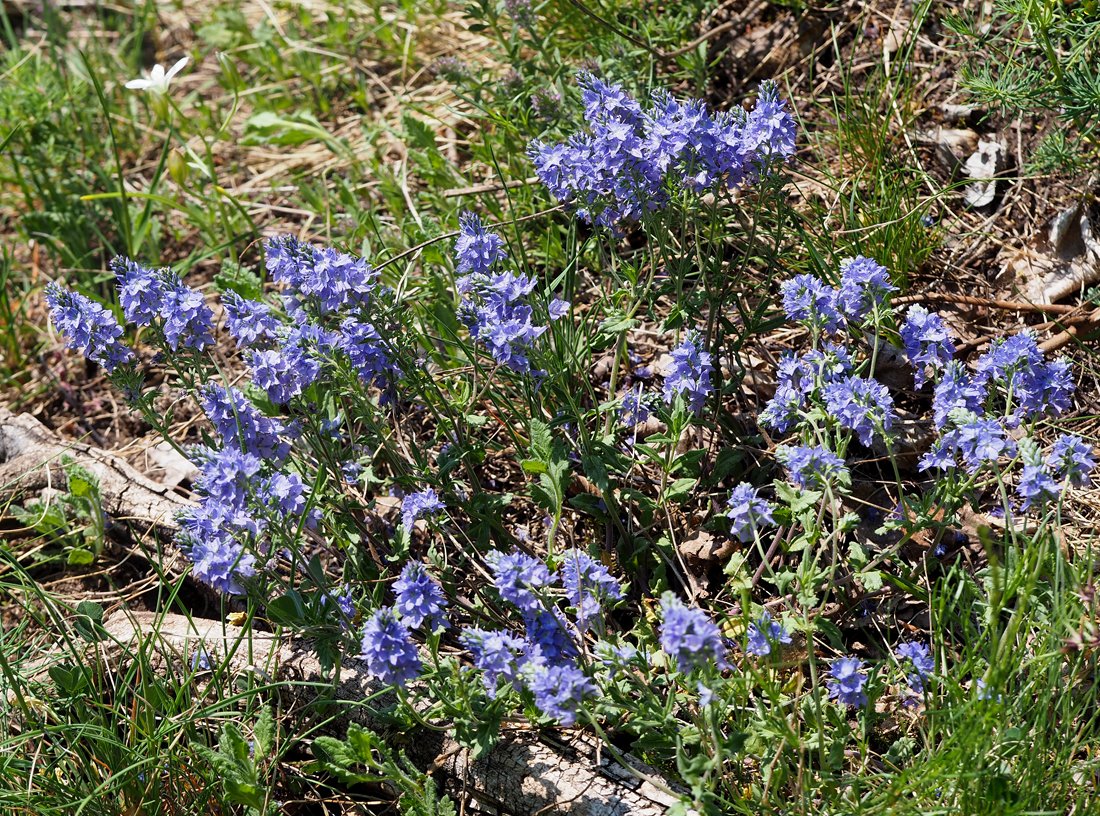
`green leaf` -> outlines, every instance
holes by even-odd
[[[796,515],[818,507],[823,494],[819,491],[806,490],[790,485],[785,482],[777,481],[775,487],[777,497],[791,508],[791,512]]]
[[[525,472],[533,474],[543,474],[548,472],[548,468],[546,463],[537,459],[524,459],[526,460],[521,460],[520,465]]]
[[[94,563],[95,557],[94,553],[85,549],[75,548],[68,551],[66,560],[68,565],[73,566],[86,566]]]
[[[262,111],[252,115],[245,123],[240,143],[246,145],[264,145],[295,146],[311,141],[320,140],[331,146],[335,144],[335,139],[312,114],[305,112],[285,116],[269,111]]]
[[[99,496],[98,484],[85,470],[74,468],[69,474],[69,491],[74,497],[94,500],[98,502]]]
[[[73,625],[79,635],[87,641],[92,642],[102,641],[107,638],[107,634],[102,625],[104,614],[103,608],[94,602],[84,601],[77,605],[76,614],[73,619]]]
[[[858,574],[860,582],[866,591],[873,592],[880,590],[883,585],[883,576],[881,572],[876,570],[868,570]]]
[[[323,735],[313,740],[312,749],[313,755],[324,770],[348,785],[375,783],[388,780],[384,770],[373,757],[372,750],[377,743],[377,738],[370,732],[353,723],[349,727],[347,742]],[[360,766],[365,766],[368,771],[359,770]]]
[[[402,118],[403,124],[411,146],[420,149],[434,152],[438,150],[435,131],[426,123],[407,113]]]
[[[532,457],[548,464],[552,454],[552,432],[546,423],[533,417],[530,421],[530,445]]]
[[[260,713],[254,727],[255,752],[257,757],[271,758],[275,743],[275,721],[270,709],[265,707]]]
[[[678,501],[684,498],[694,489],[698,482],[697,478],[680,478],[675,480],[672,484],[668,485],[661,499],[661,503],[672,501]]]
[[[227,259],[223,261],[221,271],[214,275],[214,282],[220,292],[232,291],[245,298],[252,299],[258,299],[262,294],[262,282],[259,276],[249,267]]]
[[[290,590],[285,594],[274,599],[267,606],[268,617],[272,622],[283,625],[294,625],[304,623],[307,616],[305,604],[301,594],[294,590]]]
[[[730,591],[752,590],[752,579],[747,560],[747,554],[743,552],[734,552],[723,568],[723,572],[728,576],[727,586]]]

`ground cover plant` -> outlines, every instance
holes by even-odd
[[[981,7],[688,3],[656,13],[644,3],[186,4],[182,7],[4,12],[3,175],[3,409],[0,413],[1,609],[0,811],[7,813],[1089,813],[1098,810],[1095,470],[1094,279],[1081,279],[1056,303],[1028,298],[1028,281],[1006,280],[1000,246],[1026,246],[1066,204],[1092,136],[1085,77],[1095,32],[1089,9],[1005,3],[995,29],[968,26]],[[1050,116],[1014,76],[1048,60],[1081,144],[1050,179],[1051,137],[1023,126]],[[994,129],[1011,108],[1021,147],[1015,170],[967,176],[961,124]],[[992,45],[1014,56],[997,76],[967,60],[967,50]],[[1087,236],[1089,202],[1074,203]]]

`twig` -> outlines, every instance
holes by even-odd
[[[949,293],[930,292],[899,297],[892,299],[893,304],[900,305],[930,301],[936,301],[973,306],[981,306],[1013,311],[1023,311],[1067,314],[1078,310],[1079,306],[1056,304],[1040,304],[1025,302],[990,299],[966,295],[958,295]]]
[[[441,196],[448,198],[492,192],[498,192],[525,186],[538,182],[538,176],[525,179],[519,179],[506,182],[488,182],[461,188],[456,188],[444,191]]]
[[[661,59],[665,61],[671,60],[690,52],[707,41],[744,23],[767,5],[766,0],[757,0],[733,18],[709,30],[687,44],[673,51],[664,53]]]

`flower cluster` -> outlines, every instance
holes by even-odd
[[[200,292],[185,285],[177,275],[169,269],[152,270],[124,257],[117,257],[110,264],[119,281],[120,301],[127,320],[140,326],[157,325],[168,347],[175,352],[180,346],[200,350],[213,344],[213,314]]]
[[[430,576],[422,564],[411,561],[406,564],[393,588],[396,596],[394,608],[397,614],[406,625],[415,629],[427,623],[432,631],[440,631],[448,626],[444,616],[446,603],[440,583]]]
[[[214,383],[208,383],[201,389],[199,397],[201,406],[221,438],[223,445],[261,458],[280,462],[286,458],[291,447],[287,437],[290,431],[282,421],[265,416],[239,389],[232,387],[226,388]]]
[[[119,340],[124,331],[112,313],[99,304],[82,295],[62,289],[55,282],[46,286],[46,297],[54,324],[65,337],[68,347],[82,353],[90,360],[103,366],[109,373],[133,359],[133,352]]]
[[[776,451],[776,457],[787,469],[790,480],[799,487],[805,489],[813,489],[847,481],[849,477],[847,468],[842,458],[822,446],[816,446],[781,446]]]
[[[404,686],[419,675],[422,668],[422,662],[406,625],[392,608],[381,608],[374,612],[364,626],[361,642],[361,658],[366,661],[369,675],[388,685]]]
[[[713,391],[711,380],[713,369],[710,353],[703,351],[700,339],[693,334],[689,334],[671,353],[672,359],[665,377],[663,388],[663,395],[666,403],[671,403],[677,395],[683,395],[687,407],[694,413],[699,413],[706,399]]]
[[[541,181],[558,200],[574,206],[579,217],[602,226],[613,226],[622,220],[635,220],[666,205],[672,193],[681,188],[697,192],[744,185],[795,153],[795,123],[773,83],[763,83],[754,110],[711,114],[701,100],[680,101],[663,92],[655,93],[647,109],[626,94],[620,85],[606,83],[588,72],[578,76],[588,130],[558,144],[531,143],[528,151]]]
[[[893,401],[886,387],[877,381],[852,375],[828,383],[822,388],[827,410],[840,426],[855,433],[861,444],[870,446],[875,435],[884,437],[893,425],[894,414]]]
[[[587,629],[592,622],[600,617],[604,604],[608,601],[617,601],[622,599],[622,586],[615,580],[606,567],[580,550],[572,549],[563,554],[561,569],[561,579],[567,598],[576,611],[577,624],[582,630]]]
[[[624,426],[630,428],[646,422],[650,418],[651,414],[648,395],[644,394],[640,386],[627,391],[622,398],[619,410],[619,419]]]
[[[456,269],[464,275],[458,281],[458,289],[463,298],[459,308],[459,315],[472,337],[485,344],[496,361],[520,372],[530,371],[528,349],[546,331],[546,327],[532,324],[533,309],[525,300],[535,286],[535,278],[508,272],[493,272],[494,265],[507,258],[501,238],[486,228],[474,213],[464,213],[460,220],[460,233],[455,245]]]
[[[857,326],[886,302],[890,293],[897,289],[890,282],[888,270],[872,259],[861,256],[841,260],[841,284],[839,288],[829,286],[816,276],[805,274],[798,275],[780,285],[783,309],[788,319],[805,324],[816,333],[836,334],[851,325]]]
[[[487,560],[493,575],[493,584],[502,598],[520,611],[524,624],[524,635],[473,628],[463,632],[459,638],[472,655],[475,668],[482,672],[482,682],[492,697],[496,695],[502,683],[529,690],[540,712],[565,724],[573,724],[582,701],[596,692],[595,686],[576,661],[580,652],[576,644],[578,634],[601,615],[603,606],[622,598],[622,588],[604,567],[584,553],[574,550],[564,553],[561,572],[552,572],[539,560],[519,552],[490,554]],[[577,630],[573,629],[566,616],[549,601],[548,592],[559,583],[577,614]]]
[[[444,504],[439,499],[434,489],[429,488],[423,491],[412,493],[405,496],[402,501],[401,512],[402,524],[406,530],[411,532],[417,519],[435,516],[446,509]]]
[[[830,698],[835,700],[842,705],[860,708],[867,704],[867,698],[864,688],[868,678],[864,670],[864,664],[861,659],[850,657],[844,657],[833,661],[829,669],[830,679],[825,683]]]
[[[697,667],[712,663],[723,669],[726,665],[726,648],[717,625],[700,609],[687,607],[672,592],[666,592],[661,599],[662,623],[660,629],[660,642],[662,650],[674,659],[679,670],[686,673]]]
[[[410,631],[427,624],[432,631],[439,632],[448,625],[444,617],[447,605],[439,582],[429,574],[422,564],[408,561],[394,585],[395,601],[392,607],[379,608],[367,621],[363,630],[361,642],[361,656],[367,663],[369,674],[384,683],[403,686],[419,675],[422,664]]]
[[[914,305],[908,310],[906,320],[899,330],[907,359],[914,368],[914,379],[916,388],[921,388],[927,380],[928,371],[939,372],[953,359],[956,349],[944,321],[939,315],[929,312],[922,307]]]
[[[770,654],[776,644],[790,644],[792,640],[791,636],[779,622],[774,620],[769,612],[765,611],[758,620],[749,626],[747,634],[747,652],[757,656],[766,656]]]
[[[377,276],[366,263],[330,248],[315,248],[288,237],[272,239],[267,245],[267,268],[283,289],[282,300],[294,323],[284,325],[267,305],[230,292],[223,296],[228,331],[246,353],[254,386],[265,391],[272,402],[282,406],[300,395],[343,356],[368,384],[384,385],[398,374],[389,351],[369,322],[368,308]],[[240,389],[207,381],[198,392],[199,401],[222,443],[220,449],[199,449],[194,455],[202,474],[197,485],[201,501],[181,515],[178,541],[192,559],[194,576],[223,592],[240,595],[244,590],[243,580],[257,574],[257,555],[265,558],[270,547],[264,536],[268,525],[302,517],[308,505],[306,487],[298,473],[277,470],[289,457],[298,426],[264,414]],[[119,299],[127,322],[154,329],[154,340],[169,352],[202,352],[214,344],[214,314],[199,291],[189,287],[171,269],[152,269],[120,256],[110,263],[118,282]],[[46,292],[53,319],[73,347],[111,371],[134,358],[133,352],[119,341],[123,330],[108,311],[82,296],[51,285]],[[313,510],[304,520],[311,525],[318,516]]]
[[[1016,489],[1022,510],[1042,506],[1059,495],[1065,484],[1082,484],[1094,465],[1090,448],[1075,437],[1063,437],[1044,459],[1030,438],[1017,442],[1019,424],[1047,415],[1058,415],[1070,407],[1074,386],[1068,362],[1046,360],[1034,337],[1027,332],[994,342],[977,360],[972,374],[954,357],[955,347],[942,317],[913,305],[899,330],[904,356],[912,366],[917,389],[933,381],[932,418],[939,435],[919,461],[919,469],[952,472],[961,467],[971,478],[986,468],[998,467],[1002,460],[1026,453]],[[822,423],[851,433],[866,447],[879,438],[887,441],[895,419],[894,400],[886,386],[869,376],[860,376],[851,352],[836,342],[849,328],[868,329],[868,318],[889,317],[889,296],[895,290],[884,267],[867,258],[859,257],[842,261],[840,287],[831,287],[813,275],[798,275],[780,285],[783,306],[787,317],[809,328],[815,346],[805,354],[785,353],[778,364],[776,390],[759,417],[762,425],[784,433],[797,427],[808,444],[778,447],[776,456],[787,468],[791,481],[803,489],[848,479],[844,461],[821,443]],[[821,343],[823,335],[835,338]]]
[[[925,683],[935,670],[935,663],[927,645],[914,641],[910,641],[900,644],[897,650],[897,655],[900,660],[906,660],[913,669],[907,676],[907,681],[911,689],[918,694],[923,693]]]
[[[731,491],[727,504],[730,509],[726,514],[731,521],[731,533],[744,543],[753,541],[761,527],[774,525],[775,521],[772,514],[775,508],[772,504],[759,497],[757,489],[747,483],[741,483]]]
[[[777,368],[777,382],[775,394],[760,415],[760,423],[782,433],[800,422],[810,399],[821,389],[847,377],[852,370],[853,365],[851,357],[847,350],[833,343],[826,343],[822,350],[814,349],[800,356],[790,352],[783,353]]]

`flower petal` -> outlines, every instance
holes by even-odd
[[[167,72],[164,78],[166,82],[170,80],[180,71],[186,66],[189,61],[189,56],[184,56],[173,65]]]

